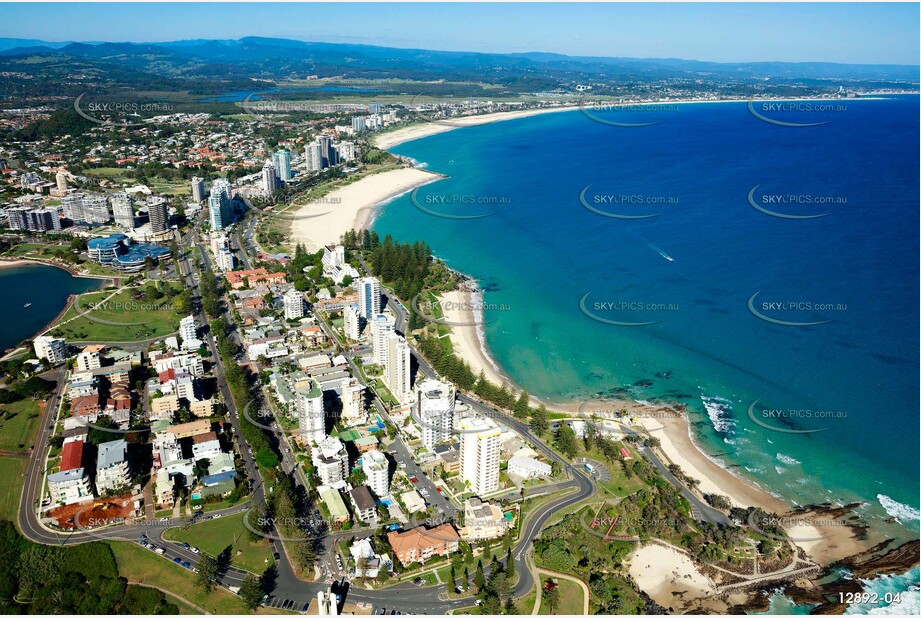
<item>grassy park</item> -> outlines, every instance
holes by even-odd
[[[34,438],[40,422],[40,414],[37,402],[31,399],[27,398],[10,403],[0,404],[0,450],[9,451],[26,451],[34,442]]]
[[[156,554],[133,543],[123,542],[110,542],[109,544],[115,557],[119,574],[130,582],[139,582],[168,591],[181,597],[213,614],[245,614],[249,613],[243,601],[225,589],[219,587],[209,594],[194,585],[190,576],[190,571]]]
[[[243,513],[204,521],[184,528],[172,528],[163,535],[168,540],[188,543],[213,556],[217,556],[231,545],[231,562],[234,566],[260,574],[273,562],[272,553],[267,538],[253,538],[252,534],[243,524]]]
[[[92,341],[139,341],[168,335],[177,331],[181,315],[176,312],[167,300],[149,301],[135,299],[136,289],[126,289],[105,300],[113,292],[107,291],[86,293],[81,295],[52,330],[51,335],[65,338],[69,342]]]
[[[558,588],[558,605],[551,611],[547,593],[542,594],[541,604],[539,614],[542,615],[580,615],[583,613],[584,593],[581,587],[574,582],[561,578],[557,578]],[[543,577],[539,583],[542,586],[547,577]]]

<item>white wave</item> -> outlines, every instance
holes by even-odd
[[[801,463],[801,462],[791,457],[785,455],[781,453],[777,453],[776,458],[781,462],[788,465],[796,465]]]
[[[849,614],[895,615],[918,616],[921,612],[921,588],[919,588],[919,566],[902,575],[883,575],[873,579],[862,579],[865,592],[878,595],[878,602],[873,604],[858,604],[850,605],[844,613]],[[886,594],[890,595],[891,603],[886,604]],[[894,602],[897,594],[898,602]]]
[[[781,475],[786,473],[786,469],[782,466],[777,465],[779,466],[775,466],[775,470],[778,475]]]
[[[902,523],[909,521],[921,521],[921,511],[918,509],[905,504],[900,503],[883,494],[878,494],[877,498],[881,505],[890,516],[895,518]]]
[[[732,403],[725,399],[718,397],[701,396],[701,400],[706,410],[714,429],[718,432],[723,433],[732,433],[735,427],[735,420],[731,417]]]

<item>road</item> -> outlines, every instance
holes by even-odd
[[[189,525],[189,519],[182,518],[106,528],[93,531],[55,532],[40,525],[34,506],[41,484],[44,472],[41,468],[48,450],[49,416],[55,414],[63,387],[63,375],[60,375],[58,388],[49,400],[27,470],[19,514],[20,527],[26,537],[39,543],[64,545],[103,539],[116,541],[137,542],[143,534],[164,549],[164,559],[184,561],[195,567],[200,556],[162,537],[167,528]],[[561,490],[574,489],[540,506],[529,514],[513,554],[519,579],[513,590],[517,597],[529,592],[534,583],[524,559],[541,529],[555,513],[592,495],[596,488],[581,472],[532,435],[529,427],[517,419],[503,414],[467,395],[459,395],[462,401],[486,416],[497,417],[534,444],[537,449],[560,464],[570,477],[569,481],[559,485]],[[448,600],[444,585],[421,587],[405,582],[381,590],[349,589],[347,584],[334,584],[335,591],[354,603],[362,602],[374,604],[375,609],[390,608],[413,614],[440,614],[470,606],[471,598]],[[249,503],[211,514],[228,515],[259,507],[265,499],[265,492],[249,447],[239,430],[239,411],[235,409],[224,375],[224,370],[213,336],[207,336],[206,340],[214,361],[219,390],[228,410],[227,417],[236,434],[246,473],[254,482]],[[297,578],[285,553],[281,551],[277,564],[278,574],[269,605],[279,607],[284,601],[292,601],[295,609],[301,608],[320,591],[330,589],[326,582],[307,582]],[[398,438],[390,445],[397,463],[404,463],[408,472],[415,475],[429,491],[429,501],[453,515],[456,509],[436,490],[435,486],[413,461],[405,444]],[[201,310],[199,289],[186,254],[180,258],[180,271],[192,293],[196,326],[200,329],[207,327],[207,319]],[[231,566],[220,579],[224,587],[239,586],[249,573]],[[198,248],[198,258],[208,268],[209,260],[204,246],[193,241],[189,233],[179,246]],[[388,299],[388,304],[397,316],[398,329],[405,332],[407,313],[398,302]],[[413,349],[413,354],[420,371],[432,378],[438,375]],[[330,541],[360,536],[361,530],[350,534],[336,533],[328,537]],[[387,419],[386,409],[375,396],[374,406]],[[356,376],[360,375],[351,358],[351,350],[345,353]],[[304,484],[307,480],[297,473],[295,481]],[[245,234],[251,242],[252,231]]]
[[[676,478],[656,453],[643,442],[645,435],[625,426],[625,432],[642,439],[636,446],[641,455],[650,462],[667,481],[677,488],[682,495],[687,499],[691,507],[691,515],[696,520],[724,526],[734,526],[733,522],[725,513],[711,507]]]

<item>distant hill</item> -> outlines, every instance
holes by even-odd
[[[919,65],[847,64],[800,62],[722,63],[677,59],[572,56],[539,52],[507,54],[392,48],[367,45],[315,42],[259,37],[246,37],[238,40],[213,40],[205,39],[152,43],[55,43],[24,39],[0,39],[0,53],[6,56],[24,54],[61,54],[104,60],[118,59],[133,65],[145,66],[166,62],[180,66],[232,63],[241,63],[279,75],[287,71],[322,70],[360,73],[365,70],[390,71],[416,70],[423,73],[446,70],[464,74],[475,70],[522,71],[542,70],[553,74],[574,73],[619,79],[632,78],[660,79],[707,76],[731,79],[854,79],[919,81]]]
[[[248,91],[314,75],[327,78],[376,80],[375,90],[381,94],[450,97],[512,97],[528,93],[574,93],[578,84],[591,84],[594,94],[617,95],[640,93],[704,92],[726,97],[749,96],[754,93],[788,96],[835,92],[839,87],[869,89],[918,89],[919,66],[845,64],[802,62],[719,63],[670,58],[630,58],[575,56],[538,52],[510,54],[414,49],[256,37],[236,39],[203,39],[148,43],[112,42],[51,42],[23,39],[0,39],[0,74],[0,90],[9,104],[52,96],[78,97],[91,82],[96,93],[129,92],[186,92],[186,101],[230,91]],[[336,92],[312,91],[312,98],[335,98]],[[279,98],[298,96],[294,93],[278,93]]]
[[[41,47],[51,49],[56,49],[70,44],[72,42],[49,42],[40,40],[32,39],[6,38],[0,38],[0,51],[4,51],[17,48],[26,48]]]

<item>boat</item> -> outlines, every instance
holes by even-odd
[[[30,301],[29,303],[25,303],[23,307],[26,308],[27,308],[31,307],[32,303]]]

